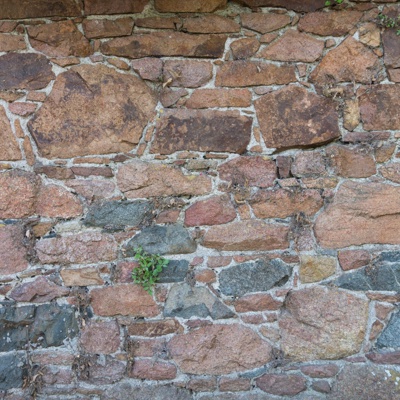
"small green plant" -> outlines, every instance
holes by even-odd
[[[379,22],[381,25],[387,28],[397,29],[396,30],[396,34],[399,35],[400,35],[400,15],[395,18],[390,17],[381,13],[378,16]]]
[[[344,0],[326,0],[325,3],[325,7],[334,6],[334,5],[338,5],[342,4]]]
[[[170,261],[156,254],[150,254],[144,251],[142,247],[138,247],[135,252],[134,258],[137,260],[139,265],[133,269],[132,274],[132,278],[134,282],[140,285],[150,294],[152,294],[152,289],[158,280],[159,279],[159,275],[164,267],[168,265],[169,262]]]

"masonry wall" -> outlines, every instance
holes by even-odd
[[[9,400],[42,399],[193,399],[250,400],[273,399],[400,400],[400,164],[397,144],[400,133],[400,37],[393,28],[383,26],[400,15],[400,5],[395,1],[356,1],[324,6],[325,0],[242,0],[238,3],[224,0],[60,0],[0,1],[0,398]],[[152,294],[132,282],[131,273],[137,266],[134,256],[139,247],[170,260]]]

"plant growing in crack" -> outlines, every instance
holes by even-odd
[[[138,247],[135,251],[135,255],[134,257],[138,262],[139,265],[132,270],[132,278],[135,283],[140,285],[150,294],[152,294],[152,289],[159,279],[159,275],[162,271],[164,267],[168,265],[169,261],[161,256],[156,254],[150,254],[144,251],[142,247]]]

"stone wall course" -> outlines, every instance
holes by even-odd
[[[258,400],[289,399],[387,400],[400,398],[399,340],[400,318],[399,186],[400,180],[399,60],[400,39],[388,18],[396,22],[400,11],[397,0],[332,1],[328,6],[324,0],[53,0],[0,0],[0,398],[5,400],[50,399]],[[132,271],[140,268],[137,252],[140,247],[148,253],[146,263],[155,253],[168,260],[151,292],[133,282]]]

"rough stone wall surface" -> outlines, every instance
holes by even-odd
[[[0,0],[0,400],[46,399],[235,400],[283,399],[400,400],[400,148],[400,39],[395,29],[382,26],[382,15],[397,19],[400,3],[394,0],[355,0],[324,7],[324,0],[182,0]],[[138,246],[170,260],[152,294],[132,282],[131,273],[137,266],[134,256]]]

